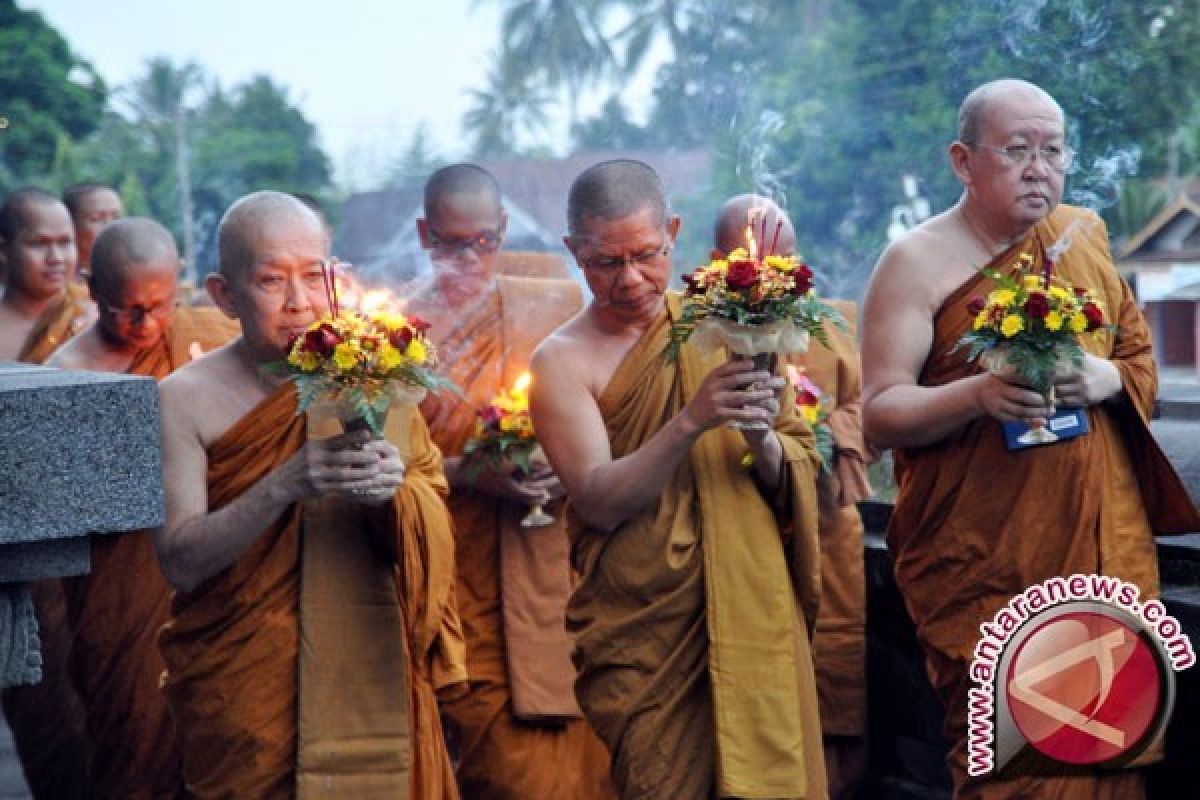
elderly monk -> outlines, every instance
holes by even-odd
[[[866,702],[866,595],[863,552],[863,524],[855,504],[871,495],[866,469],[868,458],[861,426],[861,367],[854,333],[827,323],[828,347],[814,341],[808,352],[787,359],[806,372],[808,378],[820,391],[829,415],[826,422],[833,436],[833,464],[819,472],[817,482],[821,560],[821,598],[813,642],[819,706],[831,799],[853,797],[865,766]],[[739,247],[746,248],[747,221],[753,221],[755,231],[764,219],[776,254],[795,255],[796,239],[793,225],[784,211],[769,198],[744,193],[728,200],[722,207],[714,226],[714,247],[722,256]],[[856,309],[854,303],[833,301],[852,326]]]
[[[444,453],[456,539],[457,595],[467,647],[469,693],[442,701],[443,715],[458,747],[457,779],[464,797],[512,800],[531,798],[612,798],[607,751],[582,718],[572,690],[575,675],[563,619],[570,588],[570,569],[561,508],[550,506],[557,522],[541,528],[521,529],[520,522],[531,504],[562,496],[561,483],[543,463],[532,475],[519,475],[512,464],[488,466],[463,462],[462,449],[475,431],[477,411],[528,369],[533,348],[552,329],[582,308],[581,288],[572,282],[497,275],[506,222],[498,185],[488,172],[472,164],[455,164],[433,173],[425,187],[424,216],[416,222],[421,242],[430,252],[434,268],[434,288],[415,302],[412,310],[431,323],[431,332],[450,377],[464,392],[430,397],[422,406],[435,442]]]
[[[392,409],[384,439],[359,431],[327,436],[330,418],[298,416],[295,385],[260,368],[283,358],[290,341],[329,310],[323,277],[329,242],[316,215],[289,194],[262,192],[243,197],[228,210],[218,227],[219,270],[205,284],[221,311],[241,323],[242,337],[177,371],[161,383],[167,521],[154,540],[164,574],[176,591],[159,641],[166,667],[164,691],[177,728],[187,795],[198,797],[375,797],[452,798],[457,796],[437,714],[434,685],[465,680],[453,593],[453,543],[440,456],[415,410]]]
[[[23,188],[10,193],[0,207],[0,261],[9,275],[0,302],[0,361],[17,360],[35,364],[43,363],[51,353],[86,323],[92,307],[68,292],[68,279],[74,274],[76,259],[73,231],[68,211],[56,196],[36,188]],[[86,758],[83,707],[67,676],[66,662],[70,639],[60,581],[46,580],[33,583],[32,592],[37,612],[43,659],[41,683],[5,689],[2,702],[30,788],[36,798],[77,797],[85,790],[84,769]]]
[[[89,796],[132,798],[174,797],[183,787],[173,725],[159,686],[163,665],[156,643],[157,632],[168,616],[169,590],[159,568],[148,531],[92,537],[90,573],[63,580],[69,626],[73,634],[67,668],[85,706],[90,754],[88,769]],[[60,368],[125,373],[161,379],[197,355],[235,338],[238,326],[215,309],[176,308],[180,261],[174,240],[167,230],[150,219],[132,218],[111,223],[96,240],[87,282],[99,309],[98,319],[56,352],[47,363]]]
[[[1019,592],[1050,577],[1084,573],[1113,575],[1137,585],[1146,599],[1159,591],[1153,531],[1196,530],[1196,512],[1147,430],[1157,384],[1148,331],[1131,292],[1112,265],[1104,224],[1092,212],[1058,204],[1072,153],[1064,141],[1064,112],[1042,89],[1020,80],[988,82],[969,94],[960,108],[958,140],[949,147],[950,162],[965,191],[955,206],[919,226],[886,249],[873,275],[863,319],[865,430],[874,446],[894,448],[898,494],[888,537],[898,581],[927,657],[927,670],[946,707],[951,769],[957,794],[964,797],[1134,798],[1143,795],[1143,777],[1137,770],[1085,771],[1065,776],[1056,764],[1042,764],[1043,777],[967,778],[966,761],[968,669],[981,625]],[[1056,379],[1056,398],[1065,407],[1086,407],[1090,433],[1051,445],[1013,451],[1006,448],[1001,421],[1044,422],[1053,411],[1041,394],[1013,381],[987,373],[955,345],[972,324],[967,303],[995,286],[980,267],[1006,272],[1025,254],[1040,268],[1049,249],[1070,232],[1074,240],[1053,267],[1068,283],[1096,291],[1116,331],[1081,338],[1084,361]],[[1159,751],[1153,747],[1140,761],[1152,760]]]
[[[532,405],[536,429],[570,497],[572,560],[582,578],[568,605],[568,627],[576,636],[576,694],[585,715],[613,755],[613,778],[621,798],[822,798],[827,796],[807,622],[813,621],[820,588],[815,475],[817,461],[810,429],[800,420],[785,381],[742,361],[684,346],[674,360],[667,356],[668,333],[680,313],[680,295],[665,291],[680,219],[668,214],[663,185],[653,169],[635,160],[598,163],[577,177],[568,194],[568,245],[595,296],[583,312],[551,335],[535,353]],[[734,431],[729,423],[757,425]]]
[[[115,190],[103,184],[94,182],[83,182],[68,187],[63,194],[63,201],[69,212],[74,226],[78,259],[76,273],[71,276],[72,281],[87,273],[92,262],[92,250],[97,237],[103,228],[112,222],[124,216],[124,208],[120,197]]]

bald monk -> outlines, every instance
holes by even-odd
[[[69,211],[75,231],[77,254],[77,271],[71,276],[74,283],[85,277],[92,262],[92,250],[97,237],[103,228],[112,222],[124,216],[124,208],[120,197],[114,189],[101,183],[93,182],[81,182],[68,187],[63,194],[63,201]]]
[[[814,341],[808,352],[791,356],[786,360],[804,369],[809,379],[821,390],[823,403],[829,411],[828,425],[832,434],[835,455],[831,469],[820,469],[817,481],[821,559],[821,598],[813,644],[824,751],[831,798],[853,798],[866,766],[866,593],[863,552],[863,524],[855,503],[871,496],[866,470],[868,459],[861,426],[861,369],[854,332],[825,324],[829,347]],[[765,219],[767,232],[781,231],[777,239],[772,232],[773,253],[790,256],[796,253],[795,229],[786,213],[771,199],[746,193],[729,199],[721,208],[714,226],[714,246],[721,255],[746,246],[747,221]],[[850,324],[854,325],[855,303],[832,301]]]
[[[532,411],[546,454],[568,491],[573,564],[582,577],[567,610],[568,627],[576,635],[577,697],[588,720],[611,751],[618,795],[625,800],[657,798],[827,798],[808,629],[820,594],[815,479],[817,461],[811,432],[801,420],[783,380],[723,353],[704,354],[686,345],[675,362],[665,356],[671,322],[680,315],[679,294],[665,291],[680,220],[667,211],[664,187],[655,171],[639,161],[619,160],[598,163],[577,177],[568,194],[568,245],[595,296],[585,310],[548,338],[534,353]],[[768,423],[760,429],[732,430],[733,423]]]
[[[174,729],[159,686],[163,665],[156,643],[157,631],[167,619],[170,592],[159,568],[148,531],[92,537],[90,573],[63,580],[68,622],[73,635],[68,660],[69,674],[85,705],[90,753],[87,775],[90,798],[155,798],[176,796],[183,787]],[[215,310],[176,307],[180,261],[172,234],[151,219],[133,218],[113,222],[96,239],[87,283],[98,306],[99,318],[55,353],[47,365],[68,369],[123,373],[161,379],[194,357],[232,339],[239,332],[236,324]]]
[[[422,406],[434,440],[444,454],[456,540],[457,594],[467,647],[470,692],[442,702],[443,715],[457,749],[457,780],[464,797],[509,800],[532,798],[613,798],[606,750],[582,718],[572,692],[574,674],[563,616],[570,587],[570,571],[560,503],[549,507],[557,523],[541,528],[522,530],[519,523],[531,504],[562,497],[561,483],[543,463],[531,476],[517,476],[511,463],[491,469],[465,463],[461,452],[475,430],[476,412],[528,370],[533,348],[549,331],[581,309],[582,295],[577,283],[497,275],[506,224],[499,186],[490,174],[474,164],[455,164],[436,171],[425,186],[424,216],[417,221],[420,240],[430,253],[434,269],[433,290],[416,300],[412,310],[432,324],[431,332],[449,376],[463,391],[462,398],[446,393],[429,398]]]
[[[0,302],[0,360],[40,364],[84,325],[92,312],[91,305],[72,296],[66,289],[76,263],[73,227],[67,210],[56,196],[37,188],[21,188],[9,194],[0,207],[0,260],[8,276]],[[82,705],[66,674],[66,661],[70,640],[60,582],[54,579],[34,582],[31,590],[37,612],[43,662],[41,683],[3,690],[3,705],[29,787],[36,798],[77,798],[85,790],[84,767],[87,758]]]
[[[1195,530],[1200,520],[1147,430],[1157,383],[1148,330],[1130,290],[1112,265],[1105,228],[1093,212],[1058,204],[1072,154],[1064,140],[1064,115],[1058,104],[1040,88],[1022,81],[1002,80],[972,90],[960,107],[958,139],[949,147],[950,164],[965,190],[954,207],[922,224],[884,251],[872,279],[863,316],[864,420],[868,440],[879,448],[894,448],[898,493],[888,537],[898,582],[924,648],[929,675],[946,708],[946,735],[952,746],[949,761],[957,797],[1138,798],[1145,794],[1140,770],[1087,771],[1067,777],[1059,765],[1041,764],[1047,775],[967,778],[966,761],[968,669],[982,624],[1023,589],[1054,576],[1088,573],[1113,575],[1139,586],[1143,600],[1157,595],[1159,584],[1153,531]],[[1080,338],[1085,360],[1056,380],[1057,401],[1066,407],[1086,407],[1090,433],[1055,444],[1016,451],[1006,450],[1001,421],[1043,422],[1053,412],[1041,394],[1015,382],[986,373],[955,345],[973,321],[966,308],[973,295],[986,295],[995,286],[979,267],[1007,272],[1026,253],[1040,269],[1047,250],[1073,228],[1073,242],[1053,267],[1068,283],[1096,291],[1116,332]],[[1155,759],[1161,750],[1152,747],[1138,763]]]
[[[166,667],[164,690],[177,729],[187,795],[194,797],[457,797],[437,715],[434,687],[466,679],[453,596],[453,543],[440,456],[414,410],[392,409],[384,439],[372,438],[367,431],[331,434],[325,419],[297,416],[295,386],[259,371],[262,365],[282,358],[290,339],[328,311],[322,269],[329,243],[317,216],[289,194],[262,191],[239,199],[225,214],[218,229],[219,270],[205,282],[218,308],[241,325],[242,337],[178,370],[161,383],[167,522],[154,536],[165,577],[176,591],[159,641]]]

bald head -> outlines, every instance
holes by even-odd
[[[756,238],[761,236],[759,232],[763,227],[763,217],[766,216],[766,241],[758,244],[759,248],[769,248],[774,243],[773,253],[781,255],[793,255],[796,249],[796,240],[793,225],[785,212],[771,199],[753,194],[742,194],[729,199],[720,209],[714,227],[714,247],[726,255],[739,247],[748,248],[746,229],[749,224]],[[779,226],[779,238],[775,241],[775,230]]]
[[[576,178],[569,190],[567,208],[568,230],[571,235],[578,235],[583,232],[588,219],[612,220],[623,219],[647,209],[651,210],[659,224],[666,224],[668,215],[665,188],[658,174],[647,163],[629,159],[617,159],[599,163],[587,169]]]
[[[304,225],[324,236],[324,226],[316,213],[293,195],[275,191],[260,191],[242,197],[227,210],[219,224],[217,236],[220,274],[230,280],[248,273],[255,263],[258,254],[257,248],[266,230],[291,225]]]
[[[10,244],[29,220],[29,211],[33,206],[60,205],[59,197],[38,187],[23,187],[8,193],[0,207],[0,239]]]
[[[151,219],[134,217],[115,221],[106,226],[97,238],[93,249],[88,282],[92,297],[111,297],[122,290],[132,274],[139,272],[151,272],[178,275],[180,263],[178,252],[174,238],[162,225]]]
[[[427,181],[424,188],[424,211],[426,219],[435,218],[444,201],[453,196],[473,196],[486,199],[495,211],[501,209],[501,192],[498,182],[489,172],[475,164],[460,163],[441,168],[434,172]]]
[[[1063,116],[1061,108],[1052,96],[1036,85],[1020,79],[1002,79],[986,83],[972,90],[962,102],[958,115],[958,141],[972,146],[979,143],[983,132],[990,122],[989,111],[996,101],[1002,99],[1020,102],[1027,100],[1037,104],[1049,104],[1058,110],[1059,117]]]

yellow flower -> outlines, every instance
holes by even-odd
[[[820,413],[820,407],[816,404],[806,405],[801,407],[802,415],[809,425],[810,427],[816,425],[819,419]]]
[[[980,330],[988,325],[989,317],[989,313],[988,309],[984,309],[976,315],[973,325],[974,330]]]
[[[1086,316],[1081,313],[1077,313],[1071,316],[1068,323],[1071,331],[1077,334],[1085,332],[1088,326],[1088,322]]]
[[[360,351],[356,343],[352,342],[344,342],[337,345],[334,351],[333,360],[336,366],[344,372],[353,369],[357,363]]]
[[[319,366],[319,358],[316,354],[309,351],[293,351],[288,358],[288,362],[306,372],[312,372]]]
[[[506,433],[511,433],[517,431],[519,427],[519,422],[514,416],[505,414],[507,415],[502,416],[499,422],[500,430]]]
[[[1062,327],[1064,323],[1064,319],[1060,313],[1056,311],[1050,311],[1044,319],[1044,323],[1047,330],[1054,332],[1059,331]]]
[[[1023,279],[1023,285],[1026,290],[1041,288],[1042,280],[1041,276],[1035,275],[1025,275]]]
[[[380,367],[385,371],[390,371],[400,366],[403,362],[403,355],[395,347],[388,343],[384,343],[380,349],[378,362]]]
[[[1061,286],[1051,286],[1048,291],[1051,297],[1061,302],[1066,302],[1071,299],[1072,294]]]
[[[720,274],[726,273],[728,269],[728,261],[724,260],[714,260],[710,265],[710,271]]]
[[[1024,329],[1024,323],[1021,317],[1016,314],[1008,314],[1003,319],[1001,325],[1001,332],[1006,338],[1011,338]]]
[[[415,338],[408,344],[405,355],[414,362],[421,363],[425,361],[427,354],[427,347],[421,339]]]
[[[998,289],[993,291],[989,294],[988,301],[989,305],[996,305],[1005,308],[1009,307],[1014,301],[1016,296],[1014,291],[1009,289]]]

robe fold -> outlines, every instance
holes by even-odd
[[[60,579],[33,581],[31,592],[37,616],[42,658],[42,679],[38,684],[6,688],[2,693],[4,710],[28,785],[35,799],[83,797],[86,789],[85,768],[88,756],[83,705],[67,674],[67,661],[71,637],[66,618],[66,608]],[[40,365],[82,327],[91,310],[85,298],[68,287],[42,312],[18,353],[18,361]]]
[[[607,534],[571,517],[572,559],[582,579],[568,606],[568,628],[576,633],[577,696],[588,719],[614,755],[613,775],[622,799],[738,797],[747,798],[825,798],[826,787],[807,621],[816,610],[820,584],[815,485],[816,458],[811,432],[798,416],[789,393],[776,429],[783,447],[782,479],[772,497],[766,498],[740,460],[748,449],[740,433],[723,427],[703,433],[668,482],[658,501]],[[615,460],[635,451],[686,405],[709,370],[724,360],[724,354],[703,357],[688,345],[673,364],[664,357],[671,319],[679,313],[679,295],[667,294],[668,309],[628,352],[598,401]]]
[[[150,533],[143,531],[91,536],[91,569],[88,574],[63,579],[67,618],[72,635],[67,667],[71,679],[84,704],[90,752],[88,770],[89,798],[173,798],[183,786],[174,728],[159,685],[164,665],[156,643],[158,630],[168,617],[170,589],[160,570]],[[156,345],[138,354],[127,373],[162,379],[191,360],[195,351],[212,350],[239,335],[239,325],[212,308],[196,309],[182,307],[174,310],[167,333]]]
[[[326,497],[290,506],[235,563],[194,590],[173,596],[170,619],[159,636],[166,669],[163,688],[178,731],[187,792],[194,797],[368,797],[457,798],[436,712],[433,681],[465,678],[454,641],[457,629],[452,590],[453,548],[449,520],[441,498],[446,489],[439,455],[419,420],[397,446],[410,453],[405,480],[391,505],[373,511]],[[308,434],[306,417],[297,417],[294,386],[286,383],[227,431],[208,451],[209,509],[228,505],[301,448]],[[354,588],[342,607],[328,597],[331,586]],[[340,549],[336,537],[358,537]],[[389,440],[396,429],[389,418]]]
[[[526,531],[518,525],[528,508],[467,489],[456,489],[447,501],[455,521],[457,592],[466,641],[470,689],[465,695],[443,699],[443,712],[458,747],[458,782],[464,797],[509,800],[544,798],[612,799],[607,751],[581,716],[572,691],[574,672],[563,616],[571,582],[561,502],[546,507],[558,520],[552,525]],[[527,369],[533,349],[551,330],[580,309],[583,300],[577,283],[499,276],[495,290],[438,337],[439,358],[464,396],[432,395],[422,405],[433,438],[446,456],[459,456],[475,430],[476,412]]]
[[[830,348],[814,340],[807,353],[794,358],[821,392],[831,412],[828,421],[832,432],[834,456],[832,473],[823,470],[817,480],[821,558],[821,597],[813,642],[814,657],[822,732],[827,735],[863,736],[866,723],[866,595],[863,550],[863,524],[855,504],[871,495],[866,470],[868,458],[861,425],[861,369],[855,334],[856,306],[850,302],[833,302],[851,327],[848,333],[827,325]]]
[[[897,579],[926,655],[928,673],[947,710],[946,735],[952,746],[949,761],[957,789],[962,797],[1023,797],[1028,796],[1132,798],[1142,796],[1142,775],[1131,771],[995,781],[966,778],[967,692],[971,686],[968,671],[982,622],[987,621],[1016,594],[1051,577],[1083,573],[1112,575],[1140,586],[1142,602],[1158,594],[1159,582],[1153,527],[1165,531],[1189,523],[1186,504],[1166,499],[1157,520],[1148,516],[1131,452],[1158,450],[1146,427],[1158,385],[1149,334],[1130,290],[1113,267],[1103,224],[1092,212],[1061,205],[1020,242],[988,266],[1007,271],[1022,253],[1031,253],[1040,269],[1044,253],[1074,219],[1085,223],[1054,267],[1057,275],[1097,293],[1108,318],[1120,330],[1079,337],[1085,351],[1115,362],[1125,390],[1117,399],[1088,408],[1090,433],[1068,441],[1016,451],[1007,451],[1000,423],[989,417],[977,419],[934,445],[894,451],[898,493],[888,535]],[[983,367],[966,361],[966,349],[954,350],[961,336],[971,328],[972,318],[965,308],[973,295],[986,295],[995,284],[981,272],[950,295],[934,317],[934,341],[918,382],[926,386],[942,385],[979,372]],[[1156,491],[1171,495],[1183,489],[1177,478],[1163,471]],[[1153,747],[1141,760],[1151,760],[1161,750]]]

